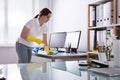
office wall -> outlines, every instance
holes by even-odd
[[[48,7],[49,4],[48,3],[49,3],[49,0],[32,0],[32,2],[27,0],[28,1],[27,4],[28,4],[27,7],[25,9],[29,10],[30,9],[31,11],[27,13],[27,14],[29,13],[30,14],[30,16],[27,15],[28,17],[26,18],[26,16],[25,17],[23,15],[25,15],[25,12],[24,9],[21,9],[22,7],[24,7],[24,5],[20,5],[20,3],[19,2],[24,3],[25,1],[24,0],[20,0],[18,1],[18,5],[17,5],[17,3],[15,2],[16,0],[12,0],[12,2],[9,2],[9,0],[1,0],[0,2],[2,3],[0,3],[1,5],[0,5],[0,11],[1,13],[6,11],[6,13],[3,13],[3,14],[9,14],[10,15],[10,13],[7,10],[12,11],[12,12],[16,12],[14,17],[13,16],[10,16],[10,17],[12,17],[12,18],[10,18],[10,21],[11,21],[10,23],[9,22],[7,22],[9,20],[7,19],[9,16],[7,15],[7,18],[5,18],[6,16],[4,17],[4,15],[2,15],[1,22],[3,22],[3,25],[1,27],[3,27],[3,29],[0,28],[2,31],[0,31],[1,35],[0,35],[1,37],[0,36],[1,40],[0,40],[0,64],[17,63],[18,62],[18,57],[17,57],[17,54],[15,49],[15,44],[14,44],[11,46],[8,43],[6,43],[7,42],[8,38],[6,38],[6,37],[8,37],[8,36],[4,35],[4,33],[2,33],[4,31],[4,28],[5,28],[5,33],[7,34],[8,32],[11,32],[9,35],[11,34],[12,37],[10,37],[11,40],[9,40],[11,44],[11,42],[15,43],[16,39],[19,35],[17,35],[17,33],[20,34],[22,27],[21,25],[25,25],[22,22],[26,23],[27,20],[28,20],[28,18],[31,19],[31,16],[33,18],[35,15],[38,14],[40,10],[45,7]],[[10,27],[7,27],[6,25],[10,25],[12,21],[14,23],[14,31],[13,31],[13,28],[12,28],[13,26],[12,27],[11,26]],[[32,60],[34,62],[34,61],[36,62],[36,61],[38,61],[42,59],[39,59],[38,58],[37,59],[34,56]],[[15,26],[16,23],[18,23],[18,21],[16,20],[16,17],[15,16],[17,16],[17,19],[19,19],[19,22],[21,23],[17,24],[17,26]],[[24,12],[23,15],[21,14],[20,15],[16,13],[19,13],[19,11],[21,11]],[[9,9],[8,8],[6,8],[8,5],[5,5],[5,6],[4,5],[6,3],[9,4],[9,6],[10,6]],[[19,6],[19,7],[13,7],[13,6],[16,6],[14,5],[16,3],[17,6]],[[4,22],[3,21],[6,21],[5,23],[8,23],[4,25]],[[17,32],[15,32],[17,28]],[[5,39],[1,39],[5,37]],[[18,18],[19,16],[20,18]],[[12,32],[14,32],[13,34]],[[3,35],[2,37],[1,35]],[[14,35],[16,35],[15,37]],[[5,44],[3,42],[5,42]],[[3,20],[6,19],[6,20]],[[17,22],[14,21],[17,21]],[[28,5],[30,5],[28,6]],[[7,6],[5,7],[5,6]],[[10,7],[12,7],[10,8]],[[14,8],[16,8],[14,9]],[[19,9],[19,8],[21,8]],[[4,10],[6,10],[4,11]],[[21,19],[21,18],[23,18]],[[23,20],[21,21],[21,20]],[[18,30],[20,30],[18,31]],[[7,32],[7,31],[9,31]],[[7,2],[8,2],[8,3]],[[32,8],[32,9],[31,8]],[[21,9],[21,10],[20,9]],[[12,14],[13,15],[13,14]],[[23,19],[24,18],[24,19]],[[15,19],[15,20],[14,20]],[[1,24],[0,25],[1,25]],[[6,28],[7,27],[7,28]],[[8,30],[9,29],[9,30]],[[17,36],[17,37],[16,36]],[[14,38],[13,38],[14,37]],[[6,39],[6,40],[5,40]],[[2,40],[2,41],[1,41]]]
[[[87,6],[89,1],[87,0],[52,0],[52,13],[53,11],[52,20],[52,32],[58,32],[65,31],[69,32],[67,31],[72,31],[81,30],[82,32],[80,43],[79,48],[80,51],[86,51],[87,49]]]
[[[42,7],[45,6],[44,7],[46,6],[50,8],[51,8],[53,14],[51,18],[51,20],[49,24],[51,29],[50,30],[54,32],[61,31],[69,31],[78,30],[82,30],[81,42],[80,43],[79,50],[86,50],[87,44],[86,46],[87,40],[87,4],[91,1],[95,1],[93,0],[40,0],[40,6],[42,3]],[[11,63],[16,63],[18,60],[17,53],[16,55],[15,47],[2,47],[0,44],[0,64]],[[36,61],[42,60],[40,59],[32,58]],[[36,14],[39,11],[34,11],[32,12]],[[35,6],[35,9],[40,8],[37,6]],[[44,3],[45,5],[43,5]]]

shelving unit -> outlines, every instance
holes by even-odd
[[[120,27],[120,24],[111,24],[113,25],[102,26],[98,26],[90,27],[87,29],[92,30],[106,30],[108,28],[114,28],[116,25],[116,27]]]
[[[91,41],[91,39],[90,35],[92,30],[94,33],[94,37],[93,35],[94,41],[93,40],[94,44],[92,45],[94,45],[92,49],[96,50],[97,44],[97,36],[98,38],[97,33],[99,31],[103,31],[108,29],[108,28],[113,30],[114,36],[117,36],[118,34],[117,35],[118,31],[117,33],[117,28],[120,28],[120,24],[117,24],[117,14],[118,16],[117,12],[117,8],[118,10],[117,5],[118,7],[117,2],[119,0],[99,0],[101,1],[94,2],[90,4],[88,4],[88,23],[87,36],[88,34],[87,38],[88,42],[87,40],[87,46],[88,56],[88,60],[90,56],[89,53],[91,52],[92,54],[91,49],[91,44],[90,46],[91,42],[90,39]],[[101,5],[105,5],[103,4],[107,3],[110,2],[112,2],[111,8],[112,7],[111,13],[112,17],[111,15],[112,18],[111,19],[112,23],[108,25],[97,25],[97,15],[96,17],[97,13],[97,6]],[[91,18],[91,13],[90,15],[91,9],[90,11],[91,7],[92,7],[96,10],[95,11],[94,15],[95,23],[92,24],[92,27],[90,22]],[[103,21],[105,21],[104,19]]]

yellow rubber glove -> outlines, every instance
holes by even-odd
[[[32,42],[36,42],[38,44],[42,44],[43,43],[42,40],[41,40],[30,35],[28,37],[27,35],[27,40]]]
[[[55,53],[51,50],[50,50],[48,46],[45,46],[44,49],[44,51],[48,53],[49,54],[53,54]]]

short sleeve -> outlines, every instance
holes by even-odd
[[[30,29],[34,24],[33,19],[32,19],[26,23],[25,26]]]
[[[47,33],[48,32],[48,28],[46,24],[44,26],[44,32],[42,33]]]

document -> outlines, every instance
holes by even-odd
[[[107,53],[98,53],[98,55],[99,61],[103,62],[107,61],[106,54]]]

